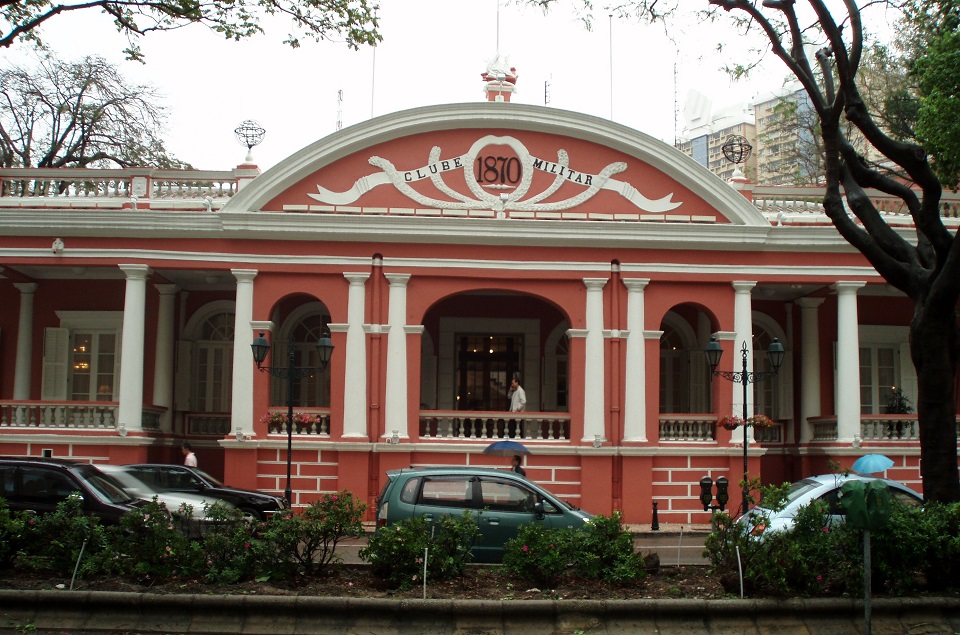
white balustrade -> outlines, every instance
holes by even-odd
[[[476,439],[493,441],[502,439],[521,440],[570,440],[570,415],[566,413],[525,412],[511,413],[493,413],[486,411],[421,411],[419,419],[419,436],[423,439]]]
[[[677,441],[694,442],[715,441],[716,415],[708,414],[661,414],[659,420],[659,437],[661,441]]]
[[[117,414],[118,404],[113,402],[39,402],[16,401],[12,402],[0,402],[0,428],[54,428],[115,430],[117,426]]]

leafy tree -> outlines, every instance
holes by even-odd
[[[143,56],[136,42],[137,38],[150,32],[171,30],[195,23],[204,25],[228,39],[239,40],[263,32],[260,21],[275,14],[291,19],[293,30],[284,41],[294,48],[300,46],[300,37],[305,36],[317,41],[343,37],[348,46],[355,49],[361,44],[374,44],[382,39],[378,31],[377,5],[364,0],[343,1],[339,0],[70,0],[63,2],[48,0],[0,0],[0,47],[9,47],[17,41],[24,40],[42,45],[40,29],[50,19],[77,11],[96,9],[112,20],[118,31],[128,36],[129,46],[124,50],[129,58],[142,60]]]
[[[21,167],[150,166],[166,168],[189,167],[168,154],[159,135],[165,126],[166,114],[153,87],[129,84],[115,66],[98,57],[87,57],[77,62],[63,62],[48,54],[40,58],[35,67],[15,66],[0,70],[0,161],[3,167]]]
[[[916,133],[935,160],[934,167],[943,185],[956,190],[960,181],[960,34],[950,31],[932,41],[925,56],[917,60],[915,67],[921,96],[917,117]]]
[[[794,0],[766,0],[759,6],[748,0],[707,0],[711,3],[761,28],[775,55],[783,61],[804,87],[820,119],[825,159],[826,192],[823,207],[842,236],[860,251],[890,284],[907,294],[915,303],[910,328],[911,357],[918,374],[921,469],[927,499],[945,501],[960,501],[960,482],[958,478],[955,380],[958,361],[957,301],[960,296],[960,240],[944,226],[939,210],[941,188],[923,147],[895,140],[881,129],[869,112],[860,92],[858,73],[864,49],[864,30],[861,11],[853,1],[831,9],[821,0],[803,2],[815,14],[811,24],[803,25]],[[865,192],[870,187],[899,198],[912,215],[916,228],[915,244],[889,226]],[[844,116],[882,155],[902,169],[920,191],[865,162],[843,130]],[[817,39],[826,44],[817,51],[815,63],[808,56],[804,44]],[[844,199],[855,217],[849,216]]]
[[[939,211],[942,189],[924,146],[894,139],[873,118],[861,91],[861,66],[865,45],[861,7],[882,4],[895,9],[894,2],[828,3],[824,0],[707,0],[708,6],[700,11],[702,20],[717,21],[726,12],[741,33],[761,33],[769,47],[803,86],[819,119],[823,143],[825,189],[824,210],[842,236],[859,250],[886,280],[913,300],[914,312],[910,326],[910,349],[918,380],[917,412],[919,420],[922,474],[926,499],[944,502],[960,501],[960,482],[957,467],[956,385],[960,339],[957,321],[957,305],[960,294],[960,238],[945,227]],[[869,187],[900,199],[913,218],[917,234],[912,242],[888,225],[865,191]],[[866,162],[844,131],[844,118],[889,162],[900,167],[907,180],[899,178]],[[631,0],[621,11],[645,19],[661,19],[679,9],[679,0]],[[958,15],[958,0],[913,0],[917,6],[942,8],[947,16]],[[811,60],[807,46],[814,43],[821,46]]]

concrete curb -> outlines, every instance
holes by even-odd
[[[679,634],[701,633],[853,635],[863,632],[863,602],[850,599],[734,600],[579,600],[575,601],[527,600],[480,601],[458,600],[379,599],[300,596],[186,595],[88,591],[32,591],[0,590],[0,630],[23,632],[26,627],[37,633],[178,633],[202,635],[271,635],[309,633],[320,635],[372,633],[392,635],[471,633],[497,635],[588,632],[615,635],[639,633]],[[885,598],[872,600],[872,623],[875,633],[901,633],[924,624],[924,633],[960,633],[960,598]]]

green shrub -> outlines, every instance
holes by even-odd
[[[256,558],[254,544],[260,524],[246,521],[243,514],[239,509],[216,503],[207,510],[208,522],[202,533],[201,540],[202,555],[205,562],[204,576],[207,581],[216,584],[233,584],[251,578],[255,570]]]
[[[571,571],[577,561],[579,548],[578,544],[579,532],[573,529],[549,529],[538,523],[527,523],[519,528],[517,537],[508,541],[505,545],[503,566],[511,575],[525,582],[547,588],[554,588],[567,573]]]
[[[824,503],[816,501],[799,509],[790,530],[772,533],[751,533],[752,527],[764,523],[764,519],[755,520],[752,526],[736,522],[727,514],[714,514],[714,529],[706,540],[706,554],[710,560],[712,572],[717,575],[727,591],[739,593],[738,553],[741,561],[745,595],[777,596],[862,596],[864,580],[863,532],[846,524],[831,525]],[[960,578],[960,504],[942,505],[931,503],[922,508],[906,508],[894,504],[888,524],[871,532],[872,591],[899,594],[920,590],[940,590],[957,585]]]
[[[108,553],[104,560],[104,569],[111,574],[132,577],[140,581],[192,577],[202,570],[203,556],[200,544],[192,541],[177,528],[168,510],[155,499],[124,515],[118,525],[108,529]]]
[[[906,509],[895,506],[887,526],[872,533],[871,556],[873,563],[875,589],[879,584],[887,591],[893,593],[903,593],[918,589],[941,590],[960,587],[960,503],[944,504],[932,502],[922,507]]]
[[[92,576],[99,572],[99,557],[104,550],[106,542],[104,529],[97,518],[83,513],[82,497],[71,496],[59,503],[54,511],[45,514],[24,516],[23,531],[19,550],[16,556],[16,564],[27,569],[52,572],[62,576],[71,576],[76,569],[78,577]]]
[[[363,535],[362,516],[367,506],[345,489],[339,493],[324,495],[299,514],[291,512],[277,514],[260,528],[260,539],[255,543],[254,556],[258,559],[259,576],[269,578],[285,578],[296,574],[315,575],[319,574],[338,557],[335,552],[336,546],[345,538]]]
[[[598,515],[591,520],[587,529],[579,533],[574,542],[576,549],[575,560],[578,575],[614,584],[624,585],[633,583],[645,577],[645,565],[643,557],[635,551],[633,536],[623,528],[619,511],[609,516]]]
[[[525,582],[549,588],[555,587],[564,577],[575,576],[620,585],[631,584],[645,577],[645,565],[643,557],[635,551],[632,535],[623,528],[620,514],[617,512],[608,517],[602,515],[594,517],[583,531],[564,528],[547,528],[539,523],[529,523],[521,527],[516,538],[506,543],[503,565],[511,575]]]
[[[16,555],[23,545],[25,516],[24,514],[10,510],[4,498],[0,497],[0,569],[6,569],[12,566]]]
[[[368,545],[360,550],[359,556],[371,565],[373,573],[395,588],[406,589],[423,582],[424,557],[427,563],[427,578],[441,580],[462,576],[466,566],[472,559],[471,548],[479,534],[476,522],[470,512],[459,516],[442,516],[434,523],[429,523],[421,517],[410,518],[379,530],[369,539]]]

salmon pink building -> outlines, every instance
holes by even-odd
[[[0,169],[0,453],[72,457],[96,462],[181,461],[180,441],[190,440],[203,468],[233,485],[282,492],[286,486],[288,399],[295,410],[291,457],[293,504],[302,507],[324,493],[348,489],[372,504],[390,468],[443,464],[509,467],[510,459],[482,454],[493,440],[516,439],[531,451],[523,460],[528,477],[594,514],[622,510],[626,523],[651,523],[655,504],[661,523],[707,523],[699,498],[701,477],[730,479],[731,508],[739,505],[746,431],[750,474],[770,484],[849,465],[863,453],[880,452],[896,461],[887,474],[921,490],[917,417],[890,407],[897,394],[914,403],[917,382],[907,349],[912,305],[842,239],[821,210],[819,191],[725,182],[674,148],[635,130],[596,117],[504,101],[418,108],[377,118],[320,139],[263,173],[249,163],[224,172],[141,169]],[[744,347],[749,372],[768,372],[767,348],[776,339],[786,351],[779,373],[750,384],[745,405],[742,385],[712,374],[703,352],[713,337],[725,351],[718,370],[740,371]],[[264,365],[313,369],[287,377],[257,371],[250,345],[261,332],[273,348]],[[746,411],[773,419],[772,427],[725,429],[716,421]],[[526,410],[510,413],[507,392],[515,374],[526,391]],[[884,201],[892,224],[912,236],[911,217]],[[321,371],[316,341],[327,333],[335,347],[328,365]],[[945,216],[957,213],[957,198],[947,200]]]

